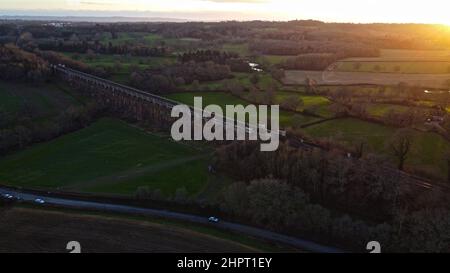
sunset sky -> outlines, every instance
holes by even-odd
[[[395,22],[438,23],[450,25],[450,1],[446,0],[316,0],[184,0],[40,0],[0,0],[0,15],[37,15],[116,16],[135,16],[175,18],[191,20],[250,20],[254,19],[277,20],[304,19],[317,19],[325,21],[352,22]]]

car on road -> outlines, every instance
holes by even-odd
[[[216,217],[209,217],[208,220],[209,222],[214,223],[218,223],[220,220]]]
[[[2,197],[6,199],[10,200],[14,199],[14,196],[10,195],[12,194],[5,193],[7,194],[2,194]]]
[[[37,198],[39,199],[35,199],[35,203],[40,204],[45,204],[45,201],[43,199]]]

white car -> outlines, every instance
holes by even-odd
[[[42,204],[46,203],[45,202],[44,200],[37,198],[39,199],[35,199],[35,203]]]
[[[208,221],[214,223],[218,223],[219,221],[220,220],[216,217],[210,217],[209,216]]]
[[[10,200],[14,198],[11,194],[5,193],[7,194],[2,194],[2,197],[6,199],[10,199]]]

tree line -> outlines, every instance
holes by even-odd
[[[224,65],[228,65],[231,71],[236,72],[250,72],[252,71],[247,61],[239,57],[239,54],[231,52],[223,52],[215,50],[198,50],[196,51],[192,51],[185,53],[181,54],[178,59],[182,63],[195,62],[199,63],[208,62],[213,62],[217,64]]]
[[[148,56],[159,57],[164,56],[168,53],[167,48],[162,46],[152,47],[140,44],[127,44],[113,45],[112,42],[104,43],[98,42],[100,41],[90,42],[84,41],[80,42],[64,41],[51,41],[46,43],[39,43],[39,49],[47,51],[55,51],[76,53],[80,53],[80,54],[88,52],[90,50],[98,54],[124,55],[141,56]]]
[[[250,50],[261,54],[276,55],[296,55],[314,53],[337,53],[339,58],[358,57],[379,57],[379,51],[377,48],[368,46],[368,45],[356,42],[338,42],[332,41],[328,42],[320,41],[298,41],[300,42],[277,40],[255,40],[250,42],[249,46]]]
[[[366,243],[375,240],[381,243],[383,252],[449,252],[450,244],[446,239],[450,234],[450,209],[443,207],[434,207],[422,208],[412,212],[399,209],[392,220],[375,222],[361,219],[356,215],[341,213],[313,202],[307,193],[298,187],[289,184],[282,180],[268,178],[264,179],[253,180],[247,183],[243,182],[237,182],[227,187],[219,201],[222,210],[240,220],[296,236],[302,236],[313,239],[326,244],[337,245],[346,250],[354,250],[358,252],[366,252]],[[423,198],[432,198],[432,196],[427,196]]]
[[[47,62],[34,54],[24,51],[13,45],[7,44],[9,45],[0,45],[0,79],[11,81],[32,82],[42,81],[46,79],[50,75],[50,70]]]
[[[329,53],[313,53],[309,54],[304,54],[288,59],[280,65],[283,69],[292,70],[316,70],[320,71],[324,70],[329,66],[339,60],[339,56],[337,54]]]
[[[134,87],[157,93],[175,92],[176,87],[186,84],[197,84],[201,82],[215,81],[232,78],[232,75],[229,66],[217,64],[210,62],[197,63],[192,61],[187,63],[182,63],[163,68],[160,72],[150,71],[137,71],[132,73],[130,82]]]
[[[37,122],[30,119],[23,119],[10,128],[0,129],[0,156],[13,151],[19,150],[34,143],[38,143],[48,141],[63,135],[86,127],[98,118],[98,117],[104,110],[98,105],[94,103],[88,103],[87,105],[79,106],[72,106],[55,117],[46,120],[41,122]],[[3,119],[1,115],[5,113],[0,111],[0,120]]]
[[[305,234],[324,241],[332,242],[358,249],[364,249],[366,243],[376,238],[388,251],[450,251],[450,242],[442,242],[449,234],[450,215],[446,193],[425,191],[417,187],[406,178],[393,171],[383,167],[385,163],[375,160],[352,160],[329,153],[314,151],[303,151],[290,148],[284,143],[276,153],[260,153],[255,143],[233,143],[217,149],[216,167],[230,175],[238,182],[229,186],[219,201],[223,210],[239,219],[291,234]]]

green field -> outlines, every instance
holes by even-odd
[[[0,109],[7,115],[12,118],[18,117],[22,117],[21,113],[30,111],[35,118],[45,118],[56,115],[72,105],[79,105],[84,100],[78,96],[73,94],[71,89],[63,85],[55,84],[43,84],[33,85],[18,83],[12,83],[0,81]]]
[[[89,56],[88,54],[81,54],[65,53],[68,57],[82,62],[92,67],[100,67],[100,68],[112,70],[113,72],[109,79],[118,83],[127,84],[129,83],[130,75],[134,69],[144,70],[147,69],[156,69],[174,64],[176,61],[176,57],[147,57],[131,56],[111,55],[97,54],[93,56]]]
[[[290,56],[282,55],[284,56],[278,55],[264,55],[256,57],[256,63],[258,63],[264,65],[275,65],[284,63],[287,59],[293,58],[297,56]]]
[[[418,74],[450,74],[450,50],[411,50],[389,49],[384,49],[380,51],[380,57],[372,58],[352,58],[343,60],[336,63],[336,70],[344,72],[368,72],[391,73]]]
[[[103,33],[99,35],[99,40],[103,43],[107,43],[111,42],[114,45],[133,44],[137,43],[149,45],[153,45],[159,42],[164,39],[160,35],[156,34],[140,32],[117,32],[117,38],[113,39],[110,33]]]
[[[113,68],[115,73],[131,73],[131,68],[135,67],[141,69],[154,69],[170,65],[176,62],[176,57],[148,57],[130,56],[112,55],[98,54],[91,56],[84,54],[64,53],[69,57],[87,64],[88,65],[94,67]]]
[[[137,39],[138,43],[140,41],[145,44],[146,43],[150,45],[155,45],[163,40],[164,40],[162,36],[158,34],[148,33],[130,33],[126,32],[124,33],[120,33],[119,38],[119,39],[129,41],[132,43],[136,42]]]
[[[419,74],[445,74],[450,73],[450,61],[384,61],[375,57],[373,61],[367,61],[363,60],[359,61],[343,61],[337,62],[336,70],[343,72],[368,72],[391,73]]]
[[[250,53],[249,48],[247,43],[244,43],[236,44],[227,43],[222,46],[222,50],[225,51],[237,53],[241,56],[244,57],[250,55]]]
[[[409,110],[414,110],[421,111],[424,113],[424,117],[425,117],[425,113],[427,110],[426,108],[407,106],[391,104],[387,104],[379,103],[375,104],[373,103],[367,105],[367,111],[369,115],[377,117],[381,117],[385,116],[390,113],[401,113],[405,112]]]
[[[326,122],[305,128],[305,130],[309,135],[316,138],[331,139],[339,141],[349,148],[353,148],[353,144],[363,141],[369,145],[370,151],[380,154],[388,155],[389,153],[385,143],[390,139],[397,129],[351,118],[345,118]],[[450,150],[450,143],[440,136],[434,133],[427,133],[415,131],[413,148],[407,164],[417,169],[425,170],[442,178],[445,178],[447,174],[447,164],[444,158],[446,152]],[[392,161],[392,158],[388,156]]]
[[[281,91],[276,93],[276,102],[281,103],[292,96],[297,96],[303,101],[303,105],[298,108],[297,111],[301,111],[308,110],[313,112],[318,115],[323,116],[321,117],[328,118],[333,117],[334,113],[328,107],[333,103],[329,99],[323,96],[297,94],[292,92],[285,92]]]
[[[174,47],[181,45],[187,45],[197,43],[202,40],[198,39],[189,37],[173,38],[165,38],[160,35],[155,33],[141,32],[120,32],[117,39],[111,39],[111,37],[106,37],[101,41],[106,43],[110,42],[115,45],[130,44],[141,44],[152,47],[161,46],[162,44]]]
[[[200,82],[198,86],[192,84],[188,84],[183,86],[184,89],[190,91],[226,91],[227,87],[231,83],[236,83],[243,88],[248,89],[255,85],[251,81],[252,73],[232,73],[233,78],[216,81],[204,82]],[[270,74],[262,72],[264,73],[258,73],[258,81],[255,86],[261,90],[266,90],[273,87],[278,89],[281,88],[281,84],[279,82],[272,78]]]
[[[183,92],[181,93],[176,93],[168,95],[167,97],[173,100],[189,105],[193,105],[194,101],[194,97],[203,97],[203,108],[207,105],[214,104],[218,105],[225,109],[226,105],[248,105],[249,103],[230,94],[222,92]],[[294,114],[290,112],[280,111],[280,126],[286,127],[292,125]],[[316,121],[319,119],[312,117],[299,114],[295,116],[300,124],[305,124]]]
[[[385,58],[399,58],[412,59],[437,58],[441,59],[450,58],[450,50],[415,50],[393,49],[382,49],[380,52],[380,57]]]
[[[150,189],[160,189],[165,195],[171,195],[179,188],[185,188],[191,194],[197,194],[205,188],[209,179],[207,171],[208,151],[195,149],[190,146],[174,142],[168,137],[153,135],[114,119],[102,119],[89,127],[43,144],[39,144],[9,156],[0,159],[0,183],[10,185],[38,188],[54,188],[78,191],[133,195],[138,187],[146,186]]]

